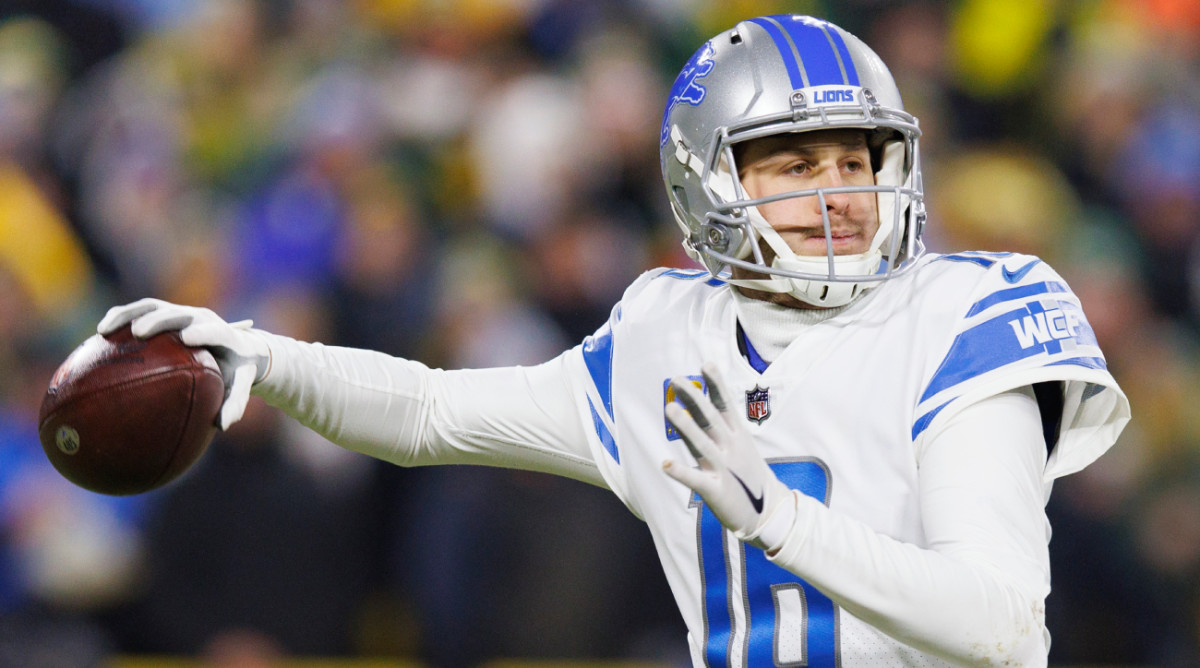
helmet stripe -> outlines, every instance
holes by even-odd
[[[835,85],[846,85],[850,83],[843,67],[841,55],[826,30],[828,24],[808,17],[792,16],[779,16],[778,19],[798,51],[801,65],[806,73],[808,86]]]
[[[752,19],[749,21],[758,25],[764,29],[773,40],[788,72],[793,89],[807,87],[806,78],[801,70],[792,46],[774,19],[778,17],[761,17]]]
[[[749,20],[764,29],[774,42],[788,72],[793,89],[811,86],[828,85],[860,85],[857,72],[847,47],[840,33],[826,22],[806,16],[786,15],[773,15]]]
[[[846,77],[846,81],[849,85],[858,86],[860,85],[855,65],[840,32],[831,26],[827,26],[826,31],[835,46],[839,61],[842,67]]]

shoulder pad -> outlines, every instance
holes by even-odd
[[[966,262],[984,269],[957,320],[952,341],[923,390],[919,400],[918,419],[913,428],[914,439],[945,406],[955,399],[969,393],[1008,390],[1054,373],[1052,368],[1078,367],[1106,371],[1106,363],[1077,297],[1058,274],[1038,257],[1014,254],[972,254],[944,256],[938,260]]]

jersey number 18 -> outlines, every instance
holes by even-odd
[[[797,576],[769,561],[762,550],[727,539],[727,532],[709,508],[701,504],[698,538],[703,580],[704,611],[706,619],[705,658],[709,667],[744,665],[751,668],[778,666],[806,666],[810,668],[837,668],[836,636],[837,611],[832,601]],[[830,485],[829,470],[818,460],[771,461],[770,468],[784,484],[827,504]],[[739,575],[741,581],[736,588],[730,580]],[[730,543],[734,543],[736,554],[730,554]]]

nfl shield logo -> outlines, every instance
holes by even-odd
[[[754,389],[746,392],[747,410],[747,418],[750,420],[760,424],[771,415],[770,408],[769,388],[762,388],[756,385]]]

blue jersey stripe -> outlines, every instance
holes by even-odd
[[[585,339],[582,348],[583,359],[603,403],[608,417],[613,418],[612,389],[613,361],[612,336],[611,327],[607,322],[597,333]]]
[[[932,421],[951,401],[947,401],[919,418],[914,424],[912,430],[912,439],[915,441],[918,436],[929,426]]]
[[[839,55],[825,30],[823,22],[814,22],[795,17],[777,17],[794,45],[800,57],[800,65],[805,74],[809,86],[834,85],[844,85],[848,83],[839,63]]]
[[[996,260],[987,258],[981,258],[976,255],[942,255],[942,258],[934,258],[938,260],[946,260],[955,261],[955,263],[967,263],[976,264],[990,270],[992,265],[996,264]]]
[[[740,325],[738,327],[738,335],[745,345],[746,351],[746,358],[751,367],[760,374],[765,373],[769,365],[755,349],[749,339]]]
[[[1046,366],[1075,365],[1098,370],[1107,370],[1107,366],[1106,362],[1103,358],[1095,357],[1077,357],[1051,363]]]
[[[1000,290],[976,302],[969,310],[966,317],[974,316],[997,304],[1040,294],[1053,293],[1065,293],[1069,292],[1068,288],[1062,283],[1050,281]]]
[[[807,87],[807,81],[801,69],[791,45],[781,29],[774,19],[778,17],[763,17],[749,20],[764,29],[773,40],[787,70],[793,89]]]
[[[588,401],[595,430],[600,441],[604,448],[617,463],[620,463],[619,454],[614,438],[600,417],[590,399]]]
[[[1047,351],[1043,345],[1032,345],[1023,349],[1009,323],[1029,314],[1024,307],[995,317],[962,332],[954,339],[949,351],[931,380],[920,400],[922,402],[953,386],[1001,367]]]
[[[1038,355],[1059,355],[1065,352],[1069,353],[1078,347],[1096,348],[1097,344],[1094,333],[1078,306],[1069,301],[1046,300],[1046,302],[1030,301],[1013,310],[989,319],[958,334],[921,398],[921,403],[953,386],[1007,365]]]
[[[662,273],[657,277],[668,277],[686,280],[693,280],[706,279],[704,284],[714,287],[721,286],[727,283],[723,280],[713,276],[706,270],[696,270],[674,269]]]
[[[710,275],[708,271],[695,269],[671,269],[660,274],[659,277],[669,277],[687,280],[699,279],[699,278]]]
[[[1045,366],[1055,366],[1072,365],[1101,370],[1107,370],[1106,360],[1099,357],[1077,357],[1049,363]],[[912,439],[914,440],[927,429],[932,421],[953,399],[940,405],[926,413],[915,422],[912,429]]]

